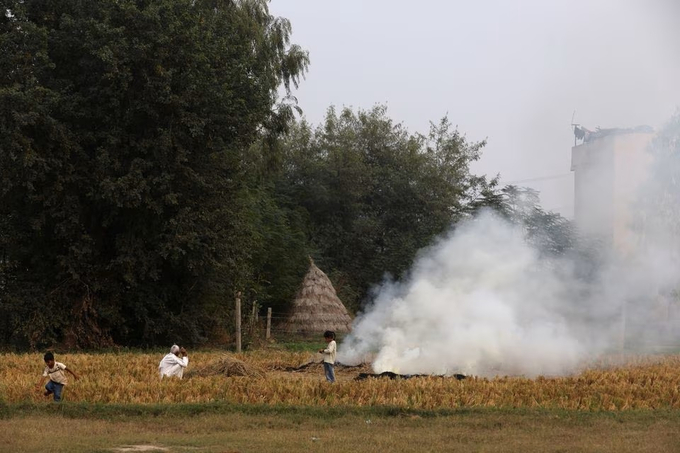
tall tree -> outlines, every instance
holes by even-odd
[[[292,110],[291,103],[276,104],[279,87],[289,91],[306,71],[308,54],[290,42],[290,22],[270,15],[266,0],[106,0],[87,2],[76,0],[20,0],[5,2],[6,13],[0,20],[0,213],[0,246],[6,253],[0,310],[2,337],[34,346],[57,341],[86,346],[117,342],[148,344],[171,339],[199,343],[227,314],[225,303],[235,289],[248,285],[253,271],[252,248],[263,242],[255,235],[259,210],[243,163],[245,151],[264,130],[271,134],[284,130]]]
[[[344,301],[355,310],[371,286],[380,282],[386,272],[397,277],[408,269],[417,251],[428,244],[435,236],[444,232],[465,213],[469,204],[487,184],[486,180],[470,173],[469,164],[478,158],[484,143],[470,143],[445,119],[432,126],[428,135],[410,134],[402,125],[394,123],[387,115],[385,107],[379,106],[369,110],[355,112],[347,108],[338,113],[331,107],[324,123],[315,130],[303,121],[293,129],[283,144],[286,166],[278,191],[297,201],[308,215],[308,236],[322,266],[329,270]]]
[[[680,259],[680,180],[678,176],[680,172],[680,109],[656,135],[651,144],[649,150],[652,160],[648,174],[650,175],[639,191],[638,204],[636,211],[635,226],[648,245],[657,246],[663,243],[665,248],[673,249],[676,258]]]

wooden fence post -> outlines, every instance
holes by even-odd
[[[266,331],[266,338],[268,341],[271,337],[271,328],[272,308],[268,306],[267,312]]]
[[[241,293],[240,291],[236,293],[235,306],[235,317],[236,339],[236,352],[240,353],[242,348],[241,337]]]

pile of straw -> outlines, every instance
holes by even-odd
[[[219,375],[227,377],[240,376],[258,378],[265,377],[266,373],[259,368],[248,364],[231,356],[225,355],[201,367],[196,369],[191,372],[191,376],[210,376]]]
[[[322,359],[316,359],[313,357],[298,366],[289,366],[279,363],[272,364],[269,369],[273,371],[300,372],[312,372],[319,373],[323,368],[323,364]],[[336,371],[343,370],[361,372],[371,372],[371,363],[361,363],[357,365],[347,365],[337,362],[336,362],[335,367]]]
[[[337,295],[331,282],[325,273],[318,268],[310,257],[310,267],[294,300],[290,315],[280,327],[289,332],[318,335],[329,329],[338,333],[346,333],[350,331],[352,320],[347,310]]]

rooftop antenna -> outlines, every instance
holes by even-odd
[[[571,124],[571,128],[573,133],[574,131],[574,146],[577,146],[577,138],[575,128],[580,127],[580,124],[574,122],[576,110],[574,110],[572,115]]]

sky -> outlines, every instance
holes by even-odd
[[[446,115],[470,141],[488,140],[482,158],[473,167],[473,172],[494,176],[500,173],[502,183],[515,183],[540,190],[543,207],[569,217],[573,216],[573,177],[570,171],[571,148],[574,143],[571,120],[588,128],[629,127],[645,124],[660,128],[680,106],[680,0],[480,0],[476,1],[444,0],[271,0],[270,13],[290,19],[293,29],[292,41],[309,51],[311,63],[307,76],[295,94],[307,120],[319,124],[329,106],[369,109],[376,104],[387,104],[389,116],[414,132],[427,132],[430,123]]]

